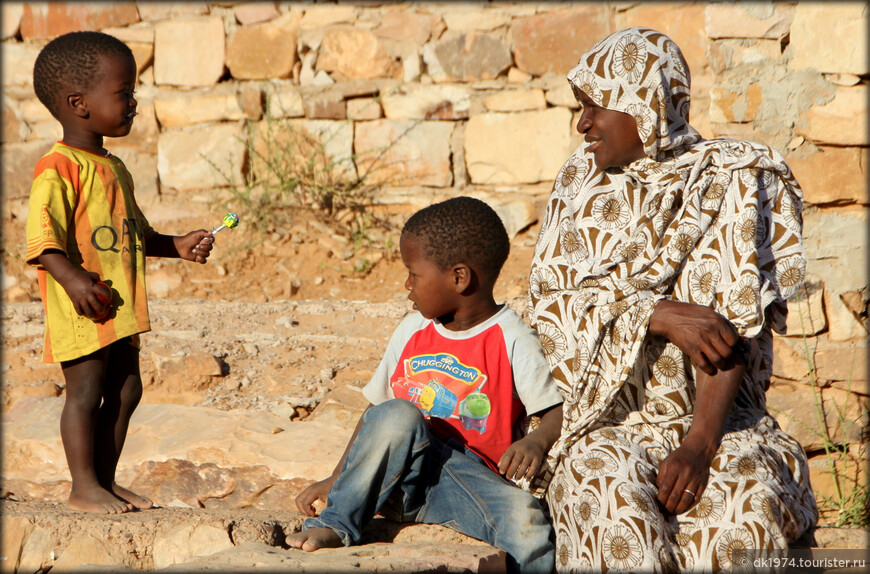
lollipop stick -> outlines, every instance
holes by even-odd
[[[211,234],[213,236],[220,231],[225,228],[233,228],[237,226],[239,222],[239,218],[237,214],[233,213],[229,213],[224,216],[222,225],[218,227],[214,228]]]

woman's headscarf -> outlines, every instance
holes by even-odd
[[[583,90],[598,106],[628,114],[635,118],[647,158],[660,160],[682,147],[699,141],[702,137],[689,123],[691,81],[689,68],[678,46],[665,35],[647,28],[632,28],[611,35],[600,41],[582,57],[579,63],[567,76],[578,98],[577,90]]]
[[[530,322],[536,327],[555,378],[566,398],[562,434],[547,459],[551,467],[576,440],[613,416],[615,399],[625,384],[642,387],[647,369],[641,352],[655,303],[665,297],[710,306],[733,323],[744,337],[760,334],[767,318],[778,332],[784,327],[784,302],[803,282],[805,263],[801,242],[801,191],[780,153],[764,145],[725,139],[704,140],[689,123],[690,81],[689,69],[677,45],[661,32],[639,27],[616,32],[596,44],[567,76],[576,94],[581,90],[600,106],[634,116],[646,155],[626,166],[600,170],[582,144],[567,161],[557,176],[535,251],[530,279]],[[763,388],[752,400],[763,408]],[[550,474],[546,471],[536,486],[546,486]]]

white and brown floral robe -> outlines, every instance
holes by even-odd
[[[534,486],[548,498],[557,538],[556,562],[558,571],[714,571],[733,568],[741,550],[780,550],[816,522],[817,514],[804,451],[766,411],[765,397],[772,366],[772,330],[784,330],[785,301],[803,282],[805,261],[801,240],[802,192],[781,154],[763,145],[722,139],[704,140],[689,124],[689,71],[676,45],[662,33],[635,27],[610,36],[595,46],[569,75],[569,81],[603,107],[634,115],[647,156],[621,169],[600,170],[581,147],[568,159],[555,181],[531,268],[531,318],[565,398],[562,436],[550,452],[549,467]],[[746,373],[726,423],[726,433],[712,465],[709,483],[697,504],[681,516],[668,516],[656,501],[658,464],[678,447],[693,421],[695,369],[678,347],[646,331],[656,303],[663,298],[709,306],[727,318],[752,343]]]

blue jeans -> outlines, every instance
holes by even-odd
[[[328,527],[337,533],[345,546],[359,543],[363,526],[378,512],[392,520],[443,525],[506,551],[509,569],[525,572],[553,572],[555,560],[551,526],[538,499],[510,483],[487,466],[481,458],[454,440],[444,441],[431,434],[425,418],[415,406],[403,399],[394,399],[370,408],[363,416],[363,424],[328,495],[328,504],[319,517],[306,519],[302,528]]]

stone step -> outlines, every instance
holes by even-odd
[[[486,544],[437,525],[400,524],[377,517],[364,530],[362,544],[352,547],[319,550],[313,554],[286,547],[286,535],[298,531],[304,518],[299,513],[251,509],[203,509],[159,508],[115,516],[97,515],[71,510],[65,504],[23,503],[0,499],[0,514],[2,518],[2,571],[11,573],[62,572],[132,572],[143,570],[166,572],[247,572],[255,570],[306,572],[503,572],[505,565],[504,553]],[[867,570],[859,565],[868,546],[868,530],[841,528],[818,528],[793,544],[789,557],[814,562],[817,568],[797,571],[859,573]],[[840,570],[829,566],[840,560]]]
[[[248,572],[254,570],[306,572],[345,572],[351,570],[365,572],[502,572],[505,566],[504,553],[486,544],[437,525],[402,525],[380,518],[374,519],[364,531],[363,543],[357,546],[321,550],[311,553],[288,548],[285,543],[285,535],[299,531],[303,518],[299,513],[244,509],[224,510],[160,508],[120,515],[97,515],[71,510],[64,504],[22,503],[0,500],[0,512],[3,516],[1,570],[9,573],[64,572],[119,572],[145,570],[165,572]]]

